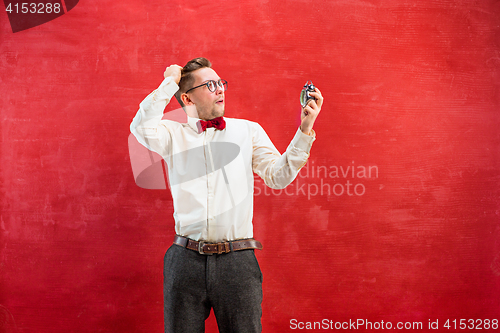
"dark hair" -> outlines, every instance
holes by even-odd
[[[203,57],[198,57],[187,62],[187,64],[182,68],[181,73],[181,78],[179,84],[179,91],[175,95],[176,99],[183,108],[184,104],[179,96],[183,93],[192,87],[194,80],[194,76],[193,78],[192,72],[201,68],[211,68],[211,62],[207,59]]]

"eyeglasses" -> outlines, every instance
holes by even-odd
[[[218,86],[219,87],[222,88],[224,92],[228,89],[227,88],[228,84],[226,80],[220,79],[218,81],[210,80],[198,86],[192,88],[186,91],[185,93],[187,93],[192,90],[206,85],[210,92],[212,92],[212,93],[216,91]]]

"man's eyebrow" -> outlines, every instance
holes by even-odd
[[[208,79],[204,81],[203,80],[201,84],[211,81],[213,81],[217,82],[221,79],[220,78],[218,79]]]

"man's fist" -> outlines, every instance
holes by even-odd
[[[310,92],[310,95],[315,98],[308,101],[308,104],[302,109],[301,116],[301,124],[300,128],[304,134],[310,135],[312,129],[315,121],[317,117],[321,110],[322,105],[324,100],[322,94],[317,87],[314,92]]]
[[[166,68],[164,75],[165,78],[170,77],[172,77],[178,86],[181,78],[181,73],[182,67],[178,65],[174,64]]]

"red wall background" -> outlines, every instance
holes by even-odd
[[[308,167],[286,193],[267,190],[257,180],[255,202],[255,237],[263,242],[264,250],[257,253],[264,276],[263,332],[293,332],[289,320],[342,322],[363,319],[373,322],[423,322],[424,332],[430,320],[442,326],[447,319],[500,319],[500,138],[499,134],[500,2],[495,0],[367,1],[177,1],[79,1],[72,10],[48,23],[13,34],[6,12],[0,13],[1,200],[0,229],[0,332],[163,332],[162,278],[163,254],[173,240],[172,203],[167,190],[145,190],[135,185],[128,149],[129,125],[142,99],[160,84],[164,68],[173,63],[182,65],[195,56],[209,57],[219,75],[230,83],[226,98],[226,116],[259,121],[281,152],[285,150],[299,123],[298,95],[305,80],[312,79],[326,98],[315,128],[317,135]],[[211,317],[206,331],[213,332],[216,325]],[[372,176],[357,174],[371,166]],[[168,110],[179,107],[174,100]]]

